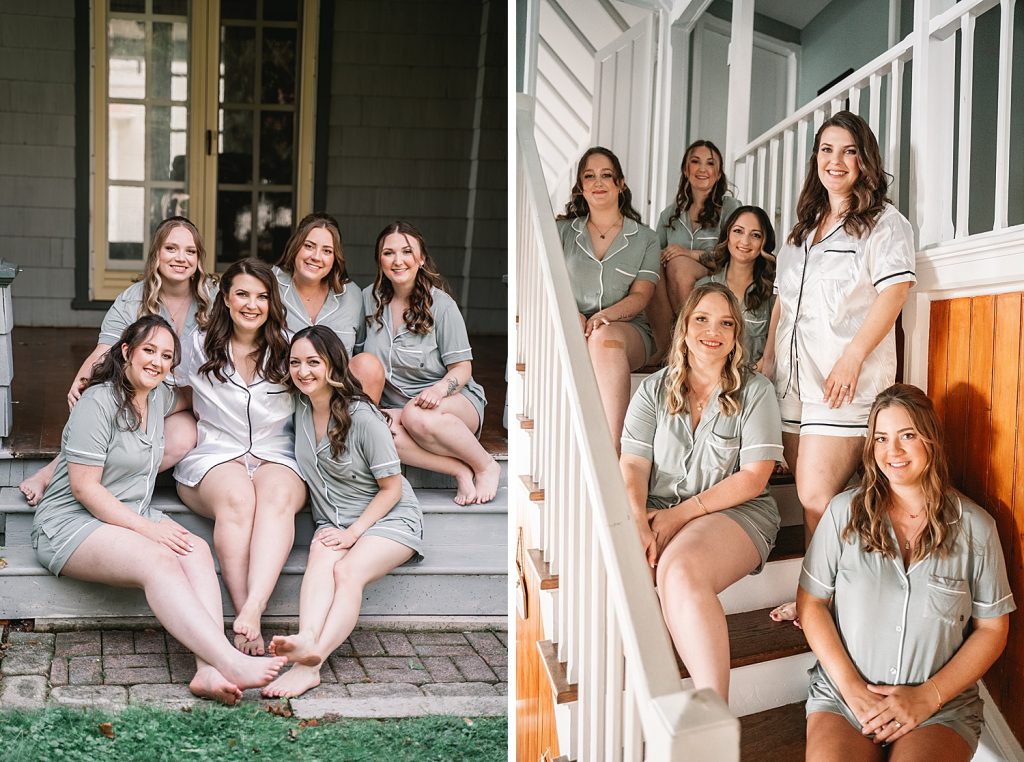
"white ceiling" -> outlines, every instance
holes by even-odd
[[[830,0],[755,0],[755,6],[756,12],[787,24],[798,29],[802,29],[825,7],[829,4]]]

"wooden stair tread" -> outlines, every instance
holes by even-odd
[[[530,475],[520,475],[520,479],[528,494],[528,500],[536,503],[543,502],[545,497],[545,491],[537,483],[533,481]]]
[[[761,762],[768,759],[774,762],[803,762],[805,754],[806,725],[804,703],[800,702],[767,710],[740,718],[741,732],[740,744],[741,750],[740,762]]]
[[[578,685],[568,683],[564,663],[558,661],[556,645],[550,641],[538,641],[536,645],[551,687],[555,704],[562,704],[575,702],[578,697]]]
[[[727,616],[730,646],[731,668],[741,667],[804,653],[810,650],[802,630],[796,627],[790,622],[773,622],[769,616],[771,607],[759,610],[739,613]],[[689,674],[681,661],[677,659],[681,677],[686,678]]]
[[[521,429],[526,430],[533,430],[534,426],[534,420],[531,418],[523,414],[517,414],[516,417],[519,422]]]
[[[542,551],[538,549],[529,549],[527,552],[527,557],[534,575],[538,579],[539,589],[544,590],[551,590],[558,589],[559,577],[550,573],[550,567],[548,563],[544,561]]]
[[[768,558],[769,562],[803,557],[804,553],[804,525],[782,526],[777,535],[775,545]]]

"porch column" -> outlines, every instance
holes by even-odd
[[[734,0],[732,9],[731,36],[728,59],[729,65],[729,79],[726,140],[724,162],[729,177],[735,176],[733,162],[749,141],[749,118],[752,66],[754,0]]]

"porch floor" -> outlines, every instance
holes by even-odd
[[[52,457],[59,451],[61,435],[68,416],[66,397],[74,372],[95,346],[97,331],[91,328],[43,328],[17,327],[12,333],[15,376],[12,383],[13,423],[9,446],[14,458]],[[491,455],[504,456],[508,453],[507,432],[501,425],[506,395],[505,366],[507,343],[504,336],[481,336],[472,338],[475,357],[474,378],[484,386],[488,400],[481,442]]]

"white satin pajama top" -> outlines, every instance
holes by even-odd
[[[250,386],[230,365],[225,370],[228,380],[222,384],[214,375],[207,376],[199,373],[197,369],[207,360],[203,347],[206,332],[196,331],[184,352],[182,374],[193,391],[193,410],[198,420],[198,442],[196,447],[184,457],[174,470],[174,479],[188,486],[196,486],[211,468],[250,453],[260,459],[286,466],[301,476],[294,454],[294,399],[287,387],[256,377]]]
[[[916,253],[911,224],[892,206],[886,203],[873,229],[867,236],[858,238],[847,233],[840,223],[812,247],[810,236],[800,247],[787,243],[780,250],[777,260],[776,289],[780,303],[780,316],[776,337],[776,360],[775,383],[778,396],[797,395],[804,402],[820,402],[824,395],[824,382],[832,368],[863,324],[874,301],[883,290],[898,283],[916,283]],[[894,382],[896,368],[895,331],[894,326],[863,363],[853,402],[870,404],[878,394]]]

